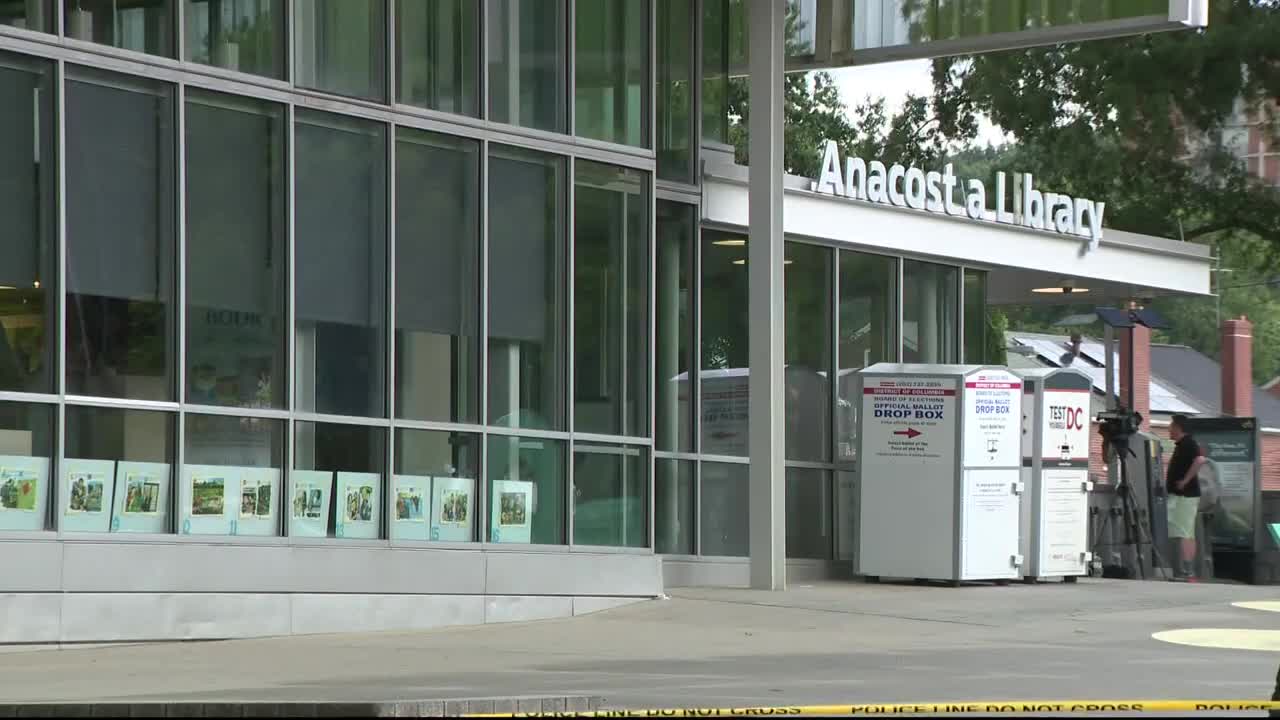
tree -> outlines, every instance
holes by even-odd
[[[1280,140],[1275,100],[1280,97],[1280,3],[1275,0],[1223,0],[1210,4],[1211,18],[1207,30],[1158,34],[933,61],[934,109],[944,136],[959,144],[976,137],[976,118],[984,115],[1015,138],[1016,144],[987,153],[965,153],[977,167],[1017,167],[1033,173],[1046,185],[1073,195],[1107,198],[1107,227],[1210,244],[1226,269],[1221,317],[1247,315],[1254,323],[1254,376],[1259,382],[1280,373],[1280,292],[1264,282],[1280,275],[1280,191],[1258,180],[1239,159],[1225,129],[1240,108],[1255,111],[1263,133]],[[1185,344],[1214,356],[1219,350],[1218,303],[1215,298],[1158,298],[1152,305],[1172,320],[1174,326],[1154,339]],[[1007,307],[1012,325],[1026,330],[1048,330],[1066,308]]]
[[[1280,249],[1280,193],[1251,177],[1227,143],[1223,131],[1239,106],[1259,109],[1267,133],[1280,140],[1280,124],[1270,102],[1280,97],[1280,3],[1276,0],[1223,0],[1210,4],[1212,16],[1207,30],[1154,34],[933,61],[934,104],[942,132],[954,142],[976,137],[976,118],[982,114],[1014,136],[1045,182],[1077,195],[1108,198],[1108,226],[1196,241],[1222,233],[1252,233]]]

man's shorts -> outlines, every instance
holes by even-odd
[[[1200,498],[1196,497],[1185,497],[1171,494],[1167,498],[1168,535],[1172,538],[1195,539],[1195,532],[1196,520]]]

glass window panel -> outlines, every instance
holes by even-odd
[[[958,268],[908,260],[903,267],[903,361],[909,363],[955,363],[959,361],[958,322]]]
[[[701,499],[700,512],[701,556],[722,556],[745,557],[749,556],[748,469],[747,464],[704,462],[701,467]]]
[[[398,538],[455,542],[473,542],[480,524],[477,520],[480,509],[478,494],[480,435],[458,432],[397,429],[395,433],[395,471],[392,494],[392,537]]]
[[[284,421],[259,418],[187,414],[184,423],[184,464],[179,499],[180,533],[187,534],[270,536],[280,535],[287,497],[283,483]],[[134,503],[146,501],[135,492]]]
[[[702,231],[701,278],[699,305],[701,316],[701,451],[708,454],[747,456],[748,430],[748,344],[749,340],[747,254],[745,235],[713,231]]]
[[[55,436],[56,406],[10,402],[0,402],[0,530],[17,530],[36,531],[48,529],[49,501],[53,494],[52,476],[55,448]]]
[[[74,406],[66,406],[65,447],[60,489],[60,528],[64,531],[80,531],[146,533],[169,533],[174,531],[170,518],[177,495],[173,480],[175,417],[171,413]]]
[[[648,146],[646,129],[649,89],[649,46],[650,0],[581,0],[576,3],[575,34],[575,58],[576,76],[575,119],[577,135],[612,142],[637,146]]]
[[[856,412],[861,403],[858,394],[858,370],[879,362],[896,362],[898,346],[897,325],[897,260],[891,257],[844,251],[839,251],[838,386],[836,460],[853,461],[856,449]]]
[[[696,39],[692,0],[657,0],[656,72],[655,95],[657,170],[659,178],[682,182],[694,182],[694,148],[692,143],[695,118],[693,85],[696,62],[695,57]]]
[[[397,418],[464,422],[479,422],[479,338],[480,156],[477,142],[403,129],[397,129],[396,279],[395,397]]]
[[[295,80],[299,86],[343,95],[380,101],[385,99],[386,47],[386,0],[294,0]]]
[[[186,136],[186,182],[187,402],[242,407],[284,407],[287,379],[285,342],[287,257],[285,248],[286,232],[285,124],[284,107],[190,89],[187,93]]]
[[[964,270],[964,355],[963,362],[971,364],[983,364],[995,361],[987,356],[987,314],[986,301],[987,275],[986,271]]]
[[[619,547],[648,547],[648,449],[638,446],[577,444],[574,449],[574,544]]]
[[[656,449],[686,452],[693,450],[693,405],[695,372],[693,325],[694,289],[693,263],[694,241],[698,226],[695,206],[674,202],[658,200],[656,238],[658,251],[656,288],[657,384]]]
[[[13,27],[45,32],[52,32],[54,24],[53,0],[0,0],[0,25],[5,25]]]
[[[617,435],[648,436],[649,300],[649,209],[648,174],[584,161],[575,164],[574,323],[575,431]]]
[[[52,392],[57,316],[56,290],[57,236],[56,222],[57,163],[54,146],[55,131],[53,65],[0,53],[0,256],[4,259],[0,266],[0,391]]]
[[[785,310],[785,406],[786,458],[795,460],[826,461],[830,459],[830,389],[831,361],[832,249],[789,241],[786,245]]]
[[[323,413],[381,417],[385,415],[385,382],[386,224],[386,130],[383,124],[300,110],[296,127],[295,270],[296,294],[296,408]]]
[[[565,3],[559,0],[532,2],[525,0],[488,0],[487,8],[489,120],[557,132],[567,131],[566,37]]]
[[[396,0],[397,52],[396,101],[426,108],[471,116],[479,115],[479,4],[474,0]]]
[[[284,0],[185,0],[184,22],[187,60],[232,70],[274,78],[283,78],[286,47],[284,12]]]
[[[69,67],[66,88],[66,303],[66,383],[68,393],[150,400],[173,399],[174,343],[175,148],[172,86]]]
[[[1170,8],[1168,0],[1127,0],[1123,2],[1064,2],[1052,0],[1026,0],[1022,2],[953,2],[905,3],[900,0],[873,0],[869,2],[854,2],[852,24],[855,50],[979,37],[999,33],[1022,32],[1151,15],[1167,16]],[[902,18],[894,23],[878,23],[871,20],[885,12],[897,12]],[[836,42],[842,41],[837,30]]]
[[[729,63],[728,14],[729,0],[703,0],[702,90],[702,138],[713,142],[728,143],[728,88],[729,82],[728,67]]]
[[[65,30],[67,37],[170,58],[174,55],[174,3],[170,0],[65,0]]]
[[[289,534],[301,537],[312,536],[375,539],[382,537],[386,430],[377,427],[297,421],[295,425],[294,470],[290,481]],[[295,507],[301,490],[307,502],[300,510]]]
[[[788,467],[785,472],[786,520],[786,554],[788,558],[830,559],[833,548],[833,516],[831,500],[830,472],[825,470]]]
[[[566,326],[565,317],[566,257],[565,160],[561,157],[495,146],[489,164],[489,191],[488,356],[487,380],[489,424],[515,427],[565,429],[565,379]]]
[[[655,466],[655,552],[666,554],[689,555],[694,554],[694,520],[695,508],[694,485],[694,462],[664,458],[656,458]]]
[[[487,521],[490,542],[558,545],[565,543],[565,466],[566,442],[559,440],[490,435],[488,439],[487,464],[489,511]]]

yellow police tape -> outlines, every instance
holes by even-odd
[[[638,710],[602,710],[579,712],[559,712],[553,711],[518,713],[473,714],[466,717],[576,717],[621,718],[741,717],[746,716],[824,716],[977,714],[1016,713],[1094,713],[1157,712],[1180,713],[1223,711],[1257,711],[1280,710],[1280,701],[1224,700],[1107,700],[1063,701],[1023,701],[884,704],[860,704],[764,707],[646,709]]]

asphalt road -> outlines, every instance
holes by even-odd
[[[1280,630],[1280,613],[1233,607],[1231,602],[1280,599],[1280,590],[1248,586],[1088,580],[1075,584],[958,588],[827,583],[777,593],[716,589],[674,590],[672,598],[571,619],[405,633],[358,634],[0,653],[0,697],[7,701],[375,701],[546,695],[600,695],[608,707],[649,707],[1001,700],[1005,699],[1270,698],[1280,662],[1280,641],[1261,643],[1271,650],[1205,648],[1157,641],[1153,632],[1195,628],[1236,628],[1257,631]]]

